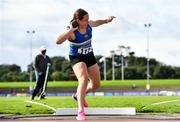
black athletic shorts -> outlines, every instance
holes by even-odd
[[[96,59],[93,53],[90,53],[85,55],[79,56],[73,56],[69,55],[70,62],[72,67],[77,63],[82,62],[84,62],[86,64],[87,68],[97,63],[96,60]]]

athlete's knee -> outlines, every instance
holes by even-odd
[[[88,76],[82,76],[78,78],[78,81],[83,83],[87,83],[89,79],[88,80]]]
[[[92,85],[92,89],[95,90],[99,88],[100,86],[100,80],[98,80],[94,81],[94,84]]]

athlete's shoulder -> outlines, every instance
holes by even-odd
[[[92,30],[92,28],[89,22],[87,28],[89,29],[87,30]]]

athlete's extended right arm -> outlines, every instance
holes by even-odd
[[[77,28],[71,28],[67,30],[63,33],[59,35],[56,41],[56,44],[62,44],[65,40],[69,39],[71,35]]]

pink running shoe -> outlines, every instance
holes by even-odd
[[[76,102],[77,100],[77,94],[73,94],[72,97]],[[84,103],[84,107],[88,107],[88,103],[85,99]]]
[[[85,115],[84,111],[80,111],[79,113],[78,111],[78,114],[76,118],[76,119],[81,121],[84,120],[85,120]]]

